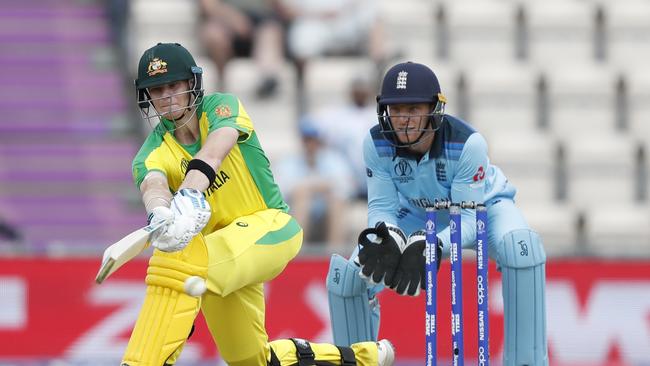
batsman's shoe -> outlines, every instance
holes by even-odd
[[[392,366],[394,362],[395,358],[395,351],[394,347],[391,342],[386,339],[383,339],[377,342],[378,354],[378,366]]]

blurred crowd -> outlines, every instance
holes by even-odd
[[[282,63],[289,61],[295,68],[297,117],[296,126],[301,141],[300,154],[285,157],[272,167],[283,193],[293,213],[305,230],[306,243],[323,247],[333,251],[349,251],[353,244],[356,228],[348,226],[347,214],[353,205],[366,205],[365,170],[362,158],[361,146],[368,129],[376,123],[374,99],[376,92],[376,77],[388,61],[387,52],[382,42],[382,24],[378,16],[376,5],[372,0],[336,0],[330,1],[308,0],[201,0],[199,28],[202,45],[216,67],[218,84],[216,90],[229,92],[225,75],[227,63],[236,57],[251,58],[259,70],[259,78],[254,93],[258,99],[272,98],[277,92],[280,81],[277,76]],[[305,90],[305,69],[311,60],[327,56],[339,56],[369,58],[373,63],[376,70],[361,70],[349,83],[348,99],[342,105],[327,105],[316,110],[310,109]]]
[[[648,127],[650,82],[647,77],[648,2],[630,1],[617,5],[591,1],[509,2],[442,1],[408,0],[405,4],[388,0],[67,0],[49,10],[47,19],[42,18],[42,10],[6,12],[6,50],[0,58],[8,90],[17,90],[2,105],[5,117],[22,121],[1,126],[6,165],[0,204],[0,242],[39,242],[38,249],[62,243],[93,243],[98,251],[107,240],[141,223],[142,214],[136,191],[128,177],[128,161],[144,136],[133,133],[141,117],[132,105],[134,72],[140,52],[158,42],[179,42],[191,50],[204,70],[205,90],[237,94],[251,116],[284,195],[307,234],[306,248],[349,252],[366,223],[365,171],[360,147],[369,127],[377,123],[375,100],[379,77],[391,64],[408,59],[428,64],[434,68],[449,99],[448,112],[472,123],[490,142],[490,157],[519,189],[518,199],[532,224],[547,240],[549,253],[564,255],[607,253],[612,243],[632,243],[628,256],[643,252],[648,244]],[[49,124],[47,158],[64,173],[49,192],[40,192],[52,212],[62,212],[53,220],[39,209],[31,187],[40,187],[41,173],[22,152],[21,141],[30,141],[35,128],[42,131],[44,116],[54,113],[61,117]],[[617,204],[610,211],[592,209],[595,195]],[[27,65],[41,64],[47,56],[48,73],[25,72]],[[91,133],[111,154],[89,153],[97,144],[88,139]],[[82,83],[86,90],[103,90],[102,99],[76,92]],[[84,140],[82,154],[72,157],[67,148]],[[99,214],[109,202],[116,215]],[[109,190],[121,199],[100,201]],[[25,108],[25,99],[41,108]],[[113,80],[123,78],[124,88]]]

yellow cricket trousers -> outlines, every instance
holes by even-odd
[[[297,364],[297,352],[294,342],[290,340],[280,340],[269,343],[265,327],[265,306],[263,284],[275,278],[297,254],[302,244],[302,229],[290,215],[275,209],[267,209],[235,220],[227,226],[207,235],[198,235],[180,252],[167,253],[156,250],[150,260],[146,279],[147,291],[143,305],[122,362],[131,366],[160,366],[173,364],[178,357],[189,334],[198,311],[202,311],[212,336],[223,358],[231,366],[263,366],[269,364],[274,356],[282,366]],[[377,348],[374,342],[363,342],[351,346],[359,366],[377,364]],[[341,354],[336,346],[328,344],[310,344],[316,360],[329,362],[333,365],[341,365]],[[188,295],[184,291],[184,281],[191,276],[206,278],[207,290],[199,299]]]

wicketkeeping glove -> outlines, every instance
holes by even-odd
[[[402,249],[404,247],[406,240],[404,233],[396,226],[383,222],[379,222],[375,228],[367,228],[361,232],[358,239],[361,246],[358,257],[361,268],[359,275],[363,278],[374,284],[382,283],[387,285],[392,283],[394,273],[397,268],[399,262]],[[377,239],[371,240],[367,237],[373,233]]]
[[[402,254],[392,282],[389,287],[401,295],[418,296],[421,289],[426,289],[426,273],[425,269],[426,259],[424,253],[426,246],[426,232],[422,230],[412,233],[409,237],[406,246]],[[436,247],[437,269],[439,270],[441,261],[442,249],[442,245],[439,238]]]
[[[179,251],[186,247],[193,237],[200,233],[207,223],[211,215],[211,211],[210,206],[201,192],[194,189],[181,189],[175,194],[171,203],[171,210],[173,214],[173,218],[164,231],[154,239],[152,245],[161,251],[170,252]]]

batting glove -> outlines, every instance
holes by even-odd
[[[177,215],[188,217],[194,224],[192,231],[195,235],[201,232],[201,231],[209,221],[211,214],[211,208],[209,204],[202,193],[195,189],[184,188],[178,191],[174,196],[171,203],[171,208],[175,215]]]
[[[173,218],[171,222],[163,232],[154,239],[152,245],[162,251],[169,252],[179,251],[185,248],[195,235],[201,232],[209,220],[211,215],[211,211],[210,206],[201,192],[194,189],[182,189],[174,195],[171,205],[171,211],[173,214]]]
[[[157,227],[160,225],[164,225],[170,223],[173,219],[174,215],[171,209],[167,207],[163,206],[160,206],[153,208],[151,212],[148,217],[148,221],[149,225],[153,227]]]

